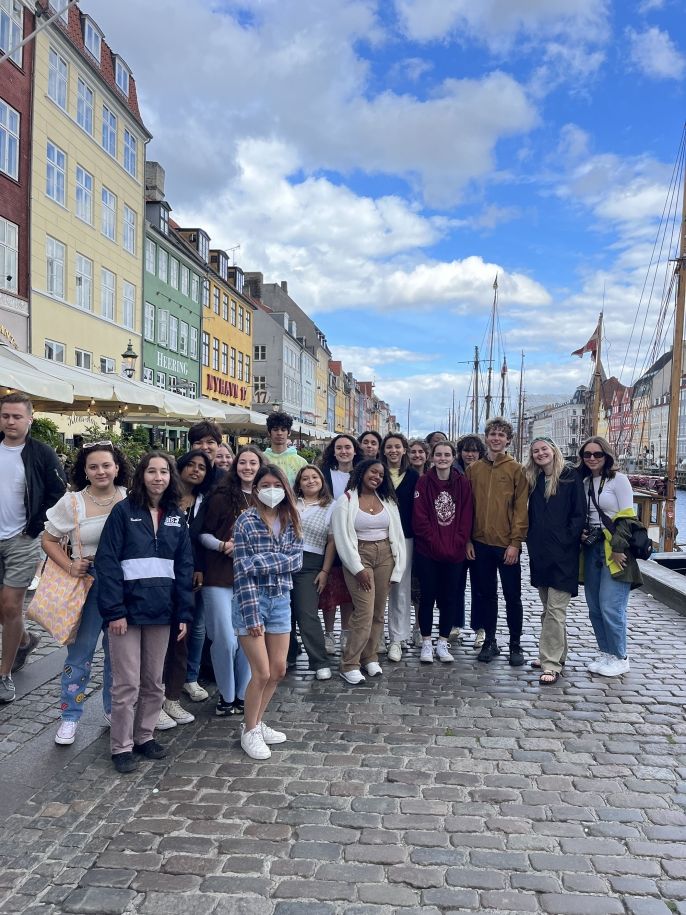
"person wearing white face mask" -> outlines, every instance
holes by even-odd
[[[272,755],[268,745],[286,742],[286,735],[266,725],[263,719],[266,709],[279,681],[285,676],[287,655],[291,628],[290,592],[292,588],[292,574],[302,568],[303,546],[300,518],[292,491],[283,472],[275,465],[265,465],[257,473],[254,480],[255,505],[243,513],[235,522],[233,537],[233,560],[234,592],[232,613],[234,628],[250,665],[251,678],[246,690],[241,746],[252,759],[267,759]]]

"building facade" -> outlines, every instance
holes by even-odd
[[[109,373],[121,371],[121,356],[130,339],[136,352],[141,353],[144,226],[144,148],[150,137],[140,115],[134,78],[124,60],[110,49],[95,21],[73,5],[64,19],[58,19],[35,37],[34,127],[31,187],[31,353],[83,368]],[[136,375],[140,377],[142,360],[137,361]]]

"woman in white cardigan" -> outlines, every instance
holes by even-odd
[[[353,601],[353,611],[350,621],[348,638],[342,656],[340,675],[348,683],[355,685],[366,680],[359,667],[372,677],[382,673],[376,649],[384,624],[384,612],[391,582],[400,581],[405,567],[406,557],[405,541],[394,489],[388,478],[386,469],[380,461],[372,459],[360,462],[351,474],[346,491],[337,501],[332,515],[332,525],[336,549],[343,565],[345,581]]]

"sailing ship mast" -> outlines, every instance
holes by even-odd
[[[491,411],[492,393],[493,355],[494,339],[495,335],[498,293],[498,279],[497,273],[493,284],[494,294],[491,319],[491,329],[489,349],[488,369],[487,380],[487,392],[485,398],[486,412],[485,417],[487,422],[490,416]]]
[[[525,355],[522,350],[521,357],[521,361],[518,400],[518,418],[517,441],[517,460],[521,463],[523,459],[523,443],[524,421],[524,390],[523,386],[524,370],[524,361]]]
[[[591,436],[597,436],[601,403],[602,368],[601,365],[601,352],[603,325],[603,312],[601,311],[599,318],[597,329],[597,336],[595,356],[595,365],[593,386],[594,394],[594,399],[591,426]]]
[[[479,428],[479,349],[476,345],[474,360],[474,381],[473,388],[472,411],[472,432],[478,435]]]

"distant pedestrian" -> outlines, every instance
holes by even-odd
[[[358,436],[358,440],[362,453],[364,459],[378,459],[381,457],[382,437],[376,430],[369,430],[362,433]]]
[[[578,595],[579,556],[581,535],[585,522],[585,498],[580,476],[571,468],[565,466],[564,458],[558,446],[547,437],[536,437],[530,444],[524,470],[530,488],[527,545],[530,563],[531,584],[537,588],[543,605],[538,661],[531,664],[541,670],[539,681],[542,686],[556,683],[567,658],[566,614],[570,599]]]
[[[223,441],[218,447],[215,457],[215,465],[224,471],[228,471],[234,459],[234,453],[230,445]]]
[[[473,646],[473,650],[480,650],[485,640],[485,627],[483,619],[483,607],[478,590],[477,578],[473,560],[465,559],[461,571],[457,591],[457,598],[456,617],[454,623],[454,628],[451,632],[450,641],[461,641],[461,632],[465,626],[465,601],[467,577],[470,581],[470,627],[475,635]],[[458,470],[466,474],[467,467],[486,456],[486,447],[479,435],[467,434],[458,439],[456,444],[457,458],[453,466]]]

